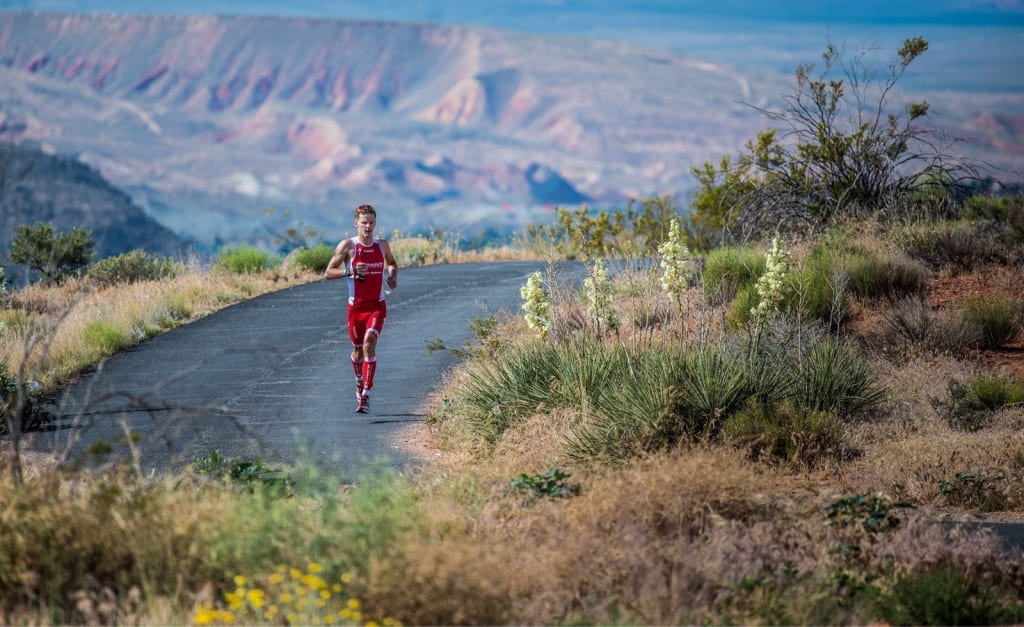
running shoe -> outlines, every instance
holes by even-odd
[[[369,395],[362,395],[359,399],[358,405],[356,409],[357,413],[369,413]]]

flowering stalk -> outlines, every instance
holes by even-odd
[[[551,328],[550,311],[550,302],[547,294],[543,287],[541,273],[537,271],[530,275],[526,283],[521,288],[520,292],[523,302],[524,317],[528,327],[542,334],[547,333]]]
[[[758,304],[750,309],[750,313],[755,322],[756,332],[755,336],[754,349],[756,351],[765,322],[769,316],[777,312],[785,296],[785,289],[784,278],[788,274],[790,257],[789,253],[783,249],[778,237],[772,239],[772,246],[766,257],[766,270],[755,284],[755,290],[759,298]]]
[[[671,219],[668,239],[657,248],[661,258],[660,266],[663,272],[661,280],[662,287],[676,303],[679,310],[681,329],[681,335],[685,322],[685,314],[682,303],[682,295],[686,293],[690,277],[690,252],[684,241],[682,232],[677,219]]]
[[[617,330],[620,326],[620,319],[618,314],[612,306],[613,298],[611,282],[602,259],[598,258],[591,269],[591,275],[584,280],[584,285],[588,302],[587,310],[594,318],[597,325],[598,335],[600,336],[602,326],[608,329]]]

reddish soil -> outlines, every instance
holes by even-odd
[[[961,305],[969,299],[1002,296],[1024,302],[1024,275],[1017,269],[995,267],[986,271],[954,276],[942,276],[933,280],[926,292],[926,301],[934,310],[948,310]],[[1011,342],[997,349],[977,351],[975,355],[986,364],[1024,382],[1024,333]],[[871,333],[873,328],[883,320],[881,310],[874,308],[867,308],[853,313],[848,327],[854,334],[863,336]]]
[[[997,297],[1008,297],[1024,303],[1024,282],[1019,271],[1015,272],[1007,268],[995,268],[983,273],[974,273],[951,277],[941,277],[935,280],[928,290],[927,299],[932,306],[939,308],[955,307],[972,298]],[[985,364],[1002,371],[1024,382],[1024,337],[1018,336],[1015,341],[996,349],[979,351],[978,355]]]

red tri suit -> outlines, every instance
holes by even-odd
[[[371,332],[378,336],[382,330],[387,313],[385,300],[384,285],[385,257],[378,238],[374,238],[370,245],[361,244],[358,237],[352,237],[353,253],[347,269],[351,274],[358,263],[366,263],[366,271],[361,281],[352,276],[347,278],[349,298],[348,303],[348,330],[353,346],[358,347],[362,346],[366,332]]]

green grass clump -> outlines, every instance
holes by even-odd
[[[236,274],[250,274],[264,271],[271,268],[277,263],[277,259],[271,254],[252,246],[243,245],[222,251],[217,257],[214,265]]]
[[[893,233],[893,240],[900,249],[911,257],[921,261],[934,270],[945,269],[954,272],[968,272],[986,264],[1006,264],[1011,258],[1012,234],[1006,224],[988,220],[950,222],[932,222],[906,227]]]
[[[723,426],[722,435],[724,442],[745,449],[754,460],[779,462],[800,468],[813,468],[824,460],[839,460],[843,450],[842,442],[843,428],[841,421],[831,412],[824,412],[792,405],[788,403],[774,406],[758,403],[751,403],[742,410],[727,418]]]
[[[981,375],[969,383],[967,389],[969,397],[978,409],[993,411],[1009,405],[1024,404],[1024,382],[1005,376]]]
[[[741,289],[751,285],[765,272],[766,264],[765,254],[753,247],[726,247],[712,250],[707,255],[703,270],[704,291],[711,304],[720,304],[733,300]]]
[[[85,343],[100,355],[105,356],[112,355],[122,349],[134,344],[133,339],[126,329],[121,326],[102,320],[93,320],[85,325],[82,338]]]
[[[990,349],[1002,346],[1011,341],[1020,333],[1024,319],[1024,304],[1010,297],[973,297],[964,303],[961,309],[961,320],[967,328],[976,330],[980,342],[979,348]]]
[[[923,294],[929,277],[927,269],[921,263],[899,256],[882,257],[861,250],[847,255],[844,264],[848,276],[851,293],[864,298],[879,298],[896,299]]]
[[[180,276],[184,271],[184,265],[173,259],[152,255],[137,249],[127,253],[103,259],[89,266],[85,276],[100,286],[107,286],[119,283],[128,283],[151,280],[158,280]]]
[[[319,243],[312,247],[299,249],[294,254],[294,263],[299,267],[317,273],[323,273],[326,269],[334,252],[334,248],[327,244],[323,243]]]

